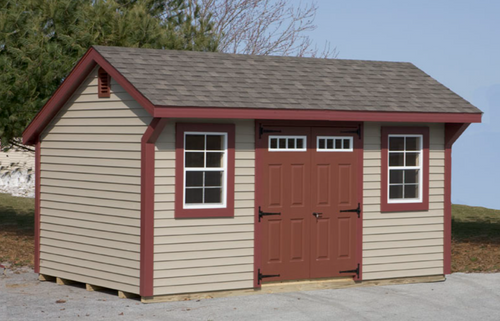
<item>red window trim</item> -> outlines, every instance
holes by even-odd
[[[235,124],[193,123],[176,123],[176,160],[175,164],[176,168],[175,173],[175,218],[196,218],[219,217],[234,217],[234,203],[235,159]],[[204,209],[184,209],[183,205],[184,185],[184,134],[186,131],[193,132],[223,132],[227,133],[227,167],[226,208]]]
[[[429,210],[429,127],[382,127],[381,132],[381,154],[382,152],[381,161],[381,212],[423,211]],[[423,136],[423,154],[422,175],[423,179],[422,184],[422,202],[414,203],[388,203],[388,135],[397,135],[399,134],[403,135],[408,134],[415,134]]]

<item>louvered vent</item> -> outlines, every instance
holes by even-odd
[[[98,97],[101,98],[109,98],[110,94],[111,80],[109,75],[104,69],[100,68],[98,72]]]

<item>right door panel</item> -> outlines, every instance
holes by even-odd
[[[358,217],[356,212],[340,212],[344,210],[352,210],[358,207],[357,187],[358,181],[358,174],[357,167],[358,157],[355,151],[358,144],[358,138],[341,133],[341,129],[329,128],[312,128],[312,135],[314,146],[311,151],[312,156],[311,167],[311,197],[313,201],[311,205],[314,215],[311,230],[311,278],[316,278],[354,275],[354,273],[341,274],[340,271],[355,269],[357,265],[356,260],[356,221]]]

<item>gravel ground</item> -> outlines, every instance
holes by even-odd
[[[60,286],[50,282],[38,282],[36,273],[28,272],[17,274],[7,271],[6,276],[0,276],[0,320],[181,320],[353,320],[482,320],[500,320],[500,273],[492,274],[466,274],[458,273],[450,275],[445,282],[422,284],[399,285],[328,290],[246,296],[216,299],[149,304],[143,304],[136,300],[118,298],[116,293],[88,292],[81,286]]]

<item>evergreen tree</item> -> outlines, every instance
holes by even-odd
[[[206,51],[216,51],[218,43],[218,35],[213,32],[210,17],[200,17],[198,7],[188,0],[15,0],[0,0],[0,134],[2,147],[9,147],[15,137],[20,137],[24,129],[61,83],[79,59],[91,45],[101,45]]]

